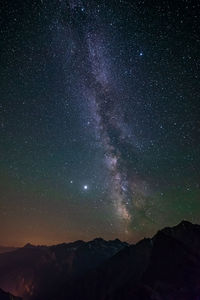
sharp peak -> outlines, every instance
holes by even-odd
[[[152,241],[153,240],[157,237],[164,234],[164,235],[167,234],[175,233],[180,231],[184,231],[186,229],[196,228],[198,226],[200,229],[200,225],[196,224],[194,224],[191,222],[186,220],[182,220],[182,221],[177,224],[178,225],[173,226],[169,226],[165,227],[162,229],[158,230],[158,232],[152,237]]]
[[[100,237],[97,237],[92,240],[93,241],[106,241],[104,239]]]
[[[98,238],[95,238],[84,243],[87,245],[88,244],[90,244],[93,243],[91,244],[96,243],[107,243],[107,241],[100,237],[96,237]]]
[[[111,240],[107,240],[100,237],[97,237],[85,243],[96,242],[100,242],[113,243],[114,242],[123,243],[125,242],[123,242],[119,239],[118,238]]]
[[[24,245],[23,248],[32,248],[36,247],[36,246],[30,243],[28,243]]]
[[[173,227],[178,227],[181,226],[179,227],[186,226],[193,226],[196,224],[190,223],[192,222],[185,220],[183,220],[175,226]]]
[[[81,243],[85,243],[85,241],[81,240],[74,240],[76,241],[69,242],[65,242],[57,244],[51,245],[52,246],[59,246],[62,245],[60,246],[65,245],[63,246],[67,245],[71,245]]]
[[[190,227],[194,226],[193,227],[196,225],[186,220],[183,220],[174,226],[169,226],[162,229],[161,231],[170,230],[174,230],[182,228]]]

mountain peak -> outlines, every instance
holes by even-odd
[[[99,237],[96,238],[91,241],[98,242],[105,242],[105,240],[103,238]]]
[[[34,248],[35,246],[30,243],[26,243],[28,244],[25,244],[23,248]]]
[[[170,227],[166,227],[158,231],[158,233],[160,232],[166,234],[172,233],[173,231],[173,233],[177,232],[182,231],[185,229],[194,229],[194,228],[196,225],[186,220],[182,220],[181,222],[174,226]],[[198,224],[197,226],[199,226]]]
[[[195,225],[190,222],[186,220],[182,220],[177,226],[174,227],[190,227]]]

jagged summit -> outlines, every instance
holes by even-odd
[[[28,244],[25,244],[23,248],[32,248],[36,247],[36,246],[30,243],[26,243]]]
[[[67,243],[67,242],[62,243],[58,244],[54,244],[50,246],[42,245],[34,245],[30,243],[25,244],[23,247],[24,248],[34,248],[38,247],[40,248],[45,247],[49,248],[62,247],[78,247],[83,245],[96,244],[104,243],[121,244],[128,244],[127,242],[123,242],[117,238],[112,240],[106,240],[100,237],[98,237],[88,241],[79,240],[72,242]]]
[[[197,224],[192,224],[192,223],[186,220],[182,220],[177,226],[181,226],[185,227],[186,226],[190,226],[190,227],[195,225]],[[199,225],[198,224],[198,226],[199,226]]]
[[[25,300],[53,300],[57,299],[62,300],[68,299],[69,300],[99,300],[103,299],[108,300],[135,300],[160,299],[173,300],[177,299],[190,300],[196,300],[200,292],[199,284],[200,280],[200,225],[194,224],[187,221],[183,221],[173,227],[167,227],[161,230],[152,238],[146,238],[134,245],[129,245],[123,242],[118,239],[107,241],[99,237],[88,242],[82,241],[77,241],[70,243],[65,243],[52,246],[35,246],[28,244],[24,247],[16,251],[0,254],[0,286],[3,290],[7,290],[12,294],[23,296]]]

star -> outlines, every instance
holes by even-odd
[[[137,9],[132,9],[126,0],[120,0],[118,6],[112,1],[96,1],[70,0],[64,5],[62,0],[56,9],[49,1],[39,0],[38,14],[31,15],[23,14],[23,4],[19,9],[5,4],[5,14],[6,30],[3,31],[4,60],[0,73],[3,81],[1,94],[5,101],[0,106],[2,114],[0,127],[3,131],[1,153],[3,160],[3,200],[3,210],[10,212],[5,219],[0,218],[0,228],[5,228],[0,243],[12,243],[16,240],[22,244],[36,235],[45,243],[52,243],[59,236],[61,243],[67,237],[73,240],[77,238],[88,239],[100,234],[105,238],[137,239],[150,235],[162,226],[178,223],[181,218],[192,218],[199,223],[200,217],[197,201],[200,196],[198,177],[200,148],[198,139],[199,127],[198,74],[197,66],[199,59],[197,25],[194,17],[197,10],[191,7],[191,15],[186,8],[188,1],[183,1],[178,15],[163,0],[148,13],[149,5],[144,1],[138,0],[135,5]],[[28,231],[26,221],[39,225],[46,221],[45,232]],[[13,30],[13,22],[7,22],[7,17],[11,14],[15,24],[19,19],[24,30]],[[30,212],[30,220],[23,218],[19,206]],[[35,38],[22,43],[26,38],[26,31],[30,29]],[[48,215],[44,216],[44,203],[50,206]],[[35,1],[29,1],[28,9],[31,14]],[[94,218],[87,218],[93,208],[96,208]],[[10,236],[10,224],[18,234]],[[27,201],[19,195],[25,190]],[[181,20],[187,20],[187,26],[180,25]],[[16,222],[12,217],[12,213],[16,215],[20,222]],[[30,207],[34,207],[41,213],[36,214]],[[73,215],[76,211],[80,218],[74,219]],[[161,219],[164,210],[166,220]],[[112,222],[112,231],[107,227]],[[45,4],[45,15],[41,10]],[[10,43],[10,32],[12,32],[12,43]],[[55,218],[56,222],[47,222]],[[165,18],[165,29],[162,22]]]

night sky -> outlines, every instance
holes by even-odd
[[[187,0],[177,1],[146,1],[42,0],[10,1],[3,1],[1,13],[0,38],[1,59],[0,78],[0,244],[9,245],[22,245],[28,242],[36,244],[51,244],[79,239],[88,240],[100,236],[106,239],[120,239],[135,242],[144,237],[149,237],[164,226],[174,225],[184,219],[200,224],[200,96],[200,49],[199,20],[200,2]]]

